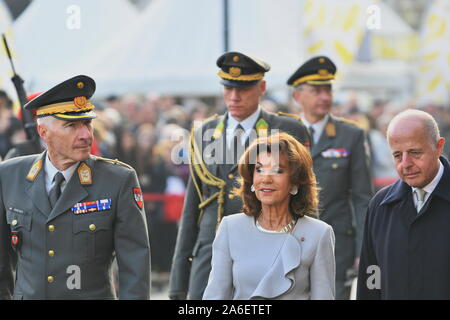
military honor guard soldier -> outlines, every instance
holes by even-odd
[[[227,52],[217,59],[217,65],[220,69],[218,73],[223,87],[223,94],[227,112],[220,116],[216,115],[204,121],[200,127],[191,131],[191,174],[188,186],[172,265],[169,294],[170,299],[202,299],[211,269],[212,245],[217,228],[224,216],[242,211],[242,201],[230,191],[236,186],[237,170],[237,160],[248,144],[258,137],[269,135],[274,131],[283,131],[292,135],[303,144],[309,145],[309,135],[299,116],[283,114],[275,114],[264,111],[259,105],[259,101],[266,91],[266,82],[263,78],[270,67],[267,63],[238,52]]]
[[[336,238],[335,250],[336,264],[336,299],[349,299],[350,287],[346,286],[347,272],[358,265],[362,242],[364,221],[368,203],[373,193],[370,173],[368,148],[365,132],[350,121],[330,115],[332,103],[332,83],[335,78],[336,68],[335,64],[326,56],[317,56],[307,61],[296,70],[286,83],[294,88],[293,97],[302,108],[302,118],[311,135],[311,152],[313,160],[314,169],[320,189],[319,196],[319,218],[333,227]]]
[[[119,299],[148,299],[150,291],[150,251],[142,195],[135,171],[129,166],[120,162],[89,155],[93,136],[92,119],[96,117],[93,106],[89,100],[95,90],[95,81],[89,77],[80,75],[62,82],[26,104],[24,108],[37,110],[37,127],[39,135],[47,145],[47,150],[41,154],[19,157],[0,163],[0,299],[117,299],[113,286],[111,271],[113,259],[118,258]]]

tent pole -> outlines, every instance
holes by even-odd
[[[227,0],[223,0],[223,9],[224,17],[223,32],[224,48],[224,52],[228,52],[229,48],[229,1]]]

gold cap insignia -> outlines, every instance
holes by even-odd
[[[26,178],[26,179],[30,181],[34,181],[42,168],[42,164],[43,162],[44,161],[40,160],[36,162],[35,162],[31,168]]]
[[[87,105],[87,101],[86,97],[82,96],[78,96],[80,97],[75,97],[73,101],[75,106],[79,108],[82,108],[86,106]]]
[[[233,56],[233,61],[235,62],[239,62],[240,58],[239,60],[239,56]]]
[[[81,185],[87,185],[92,184],[92,176],[90,167],[85,163],[84,162],[79,166],[78,171],[78,173]]]
[[[321,63],[321,64],[325,62],[325,59],[323,58],[319,58],[319,63]]]
[[[84,87],[84,82],[80,81],[77,83],[77,87],[80,89],[83,89]]]
[[[319,69],[319,70],[318,72],[320,76],[327,76],[329,73],[327,69]]]
[[[239,77],[241,74],[241,68],[237,67],[230,67],[229,72],[230,75],[234,77]]]

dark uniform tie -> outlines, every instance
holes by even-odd
[[[242,124],[238,124],[235,129],[234,131],[233,146],[235,160],[234,163],[237,164],[243,152],[242,136],[244,133],[244,128],[240,125]]]
[[[314,135],[315,131],[313,127],[311,126],[309,126],[309,132],[311,139],[310,146],[311,150],[314,144]]]
[[[61,194],[61,185],[64,180],[65,180],[63,175],[62,173],[58,171],[54,178],[54,182],[55,182],[52,188],[49,192],[49,200],[52,208],[54,207],[57,201]]]

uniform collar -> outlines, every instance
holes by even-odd
[[[45,172],[46,186],[49,189],[57,172],[61,172],[63,175],[66,183],[68,182],[77,168],[79,164],[79,162],[76,163],[65,170],[64,171],[60,171],[54,166],[50,160],[48,155],[48,151],[47,150],[46,155],[44,168]]]
[[[309,129],[311,126],[314,130],[314,143],[316,143],[318,142],[323,131],[325,127],[329,120],[329,116],[328,114],[321,120],[313,124],[309,123],[306,119],[303,113],[301,116],[305,126]]]
[[[258,106],[257,110],[251,115],[244,120],[240,122],[239,122],[235,119],[228,113],[227,130],[227,132],[231,132],[231,134],[233,134],[235,129],[239,123],[242,126],[246,133],[254,128],[254,126],[259,117],[261,113],[261,108]]]

